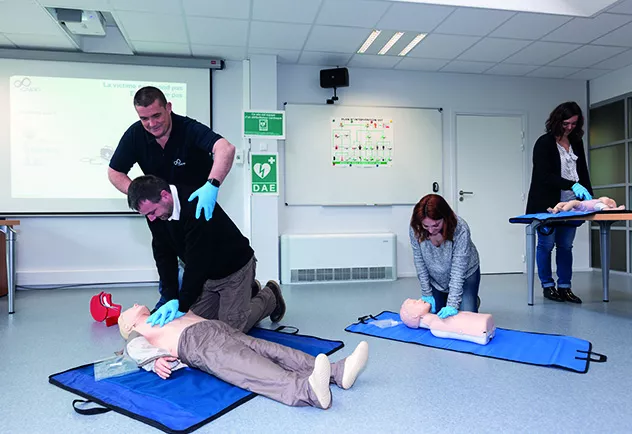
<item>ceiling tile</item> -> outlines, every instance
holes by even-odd
[[[632,64],[632,50],[628,50],[624,52],[601,62],[597,65],[594,65],[599,68],[604,69],[615,70]]]
[[[563,16],[531,13],[518,13],[492,32],[489,36],[498,37],[537,40],[570,20],[572,18]]]
[[[552,78],[563,78],[568,76],[581,70],[581,68],[559,67],[547,66],[543,66],[527,74],[527,76],[535,77]]]
[[[410,70],[433,71],[437,71],[447,64],[449,62],[446,60],[432,59],[414,58],[404,57],[402,61],[395,66],[395,69]]]
[[[632,14],[632,0],[626,0],[622,2],[619,2],[619,4],[608,10],[608,12],[624,14]]]
[[[334,66],[346,66],[352,55],[352,54],[331,53],[327,52],[319,52],[303,51],[300,57],[299,62],[301,64],[317,65]]]
[[[217,46],[247,46],[248,25],[248,21],[218,18],[198,17],[187,16],[186,20],[189,31],[190,40],[192,44],[197,44]]]
[[[321,4],[321,0],[253,0],[253,6],[252,19],[256,20],[280,22],[305,23],[313,24]]]
[[[470,73],[482,73],[490,68],[496,64],[489,62],[475,62],[455,60],[449,63],[441,69],[441,72],[447,72]]]
[[[109,0],[111,5],[112,9],[119,11],[134,11],[155,13],[168,14],[176,14],[181,15],[183,12],[179,1],[167,0]]]
[[[17,34],[5,33],[4,36],[20,48],[38,49],[39,48],[44,49],[77,50],[74,44],[66,36],[62,35],[57,36],[47,35]]]
[[[484,38],[463,53],[457,58],[460,60],[469,60],[480,61],[499,62],[523,48],[531,42],[527,41],[512,39]]]
[[[351,28],[345,27],[319,26],[314,26],[303,49],[311,51],[355,53],[361,46],[364,41],[371,33],[370,29]]]
[[[12,42],[1,34],[0,35],[0,47],[7,48],[14,48],[15,46]]]
[[[198,57],[220,58],[226,60],[240,61],[246,58],[246,47],[220,46],[215,46],[199,44],[192,44],[191,49],[193,56]]]
[[[402,31],[406,31],[429,32],[436,28],[447,16],[455,10],[455,8],[449,7],[422,4],[400,3],[394,3],[391,7],[378,23],[377,28],[382,29],[388,29]]]
[[[542,39],[548,41],[579,43],[587,43],[631,21],[632,21],[632,16],[618,15],[603,13],[593,18],[575,18],[542,38]]]
[[[388,2],[381,1],[359,0],[325,0],[315,23],[323,25],[344,26],[374,28],[389,6]]]
[[[298,50],[271,49],[264,48],[248,48],[248,55],[263,54],[276,55],[279,63],[288,64],[293,64],[298,62],[298,59],[301,52]]]
[[[607,45],[628,47],[632,47],[632,23],[629,23],[621,27],[604,36],[599,38],[592,42],[593,44],[600,45]]]
[[[570,75],[566,78],[573,79],[591,80],[612,71],[599,69],[585,68],[574,74]]]
[[[43,7],[53,7],[88,10],[107,11],[112,11],[111,1],[109,0],[37,0]]]
[[[144,12],[122,11],[115,11],[113,14],[125,35],[131,40],[158,42],[187,43],[187,37],[182,17],[168,14],[152,14]]]
[[[441,59],[446,59],[450,60],[455,58],[475,43],[481,39],[479,37],[455,35],[429,34],[407,55],[411,57],[419,57]]]
[[[193,16],[198,16],[224,18],[248,19],[250,16],[251,0],[182,0],[183,7],[186,15]]]
[[[514,12],[487,9],[473,8],[459,8],[434,30],[438,33],[462,35],[483,36],[488,34],[514,15]]]
[[[389,69],[393,68],[396,64],[402,60],[402,58],[397,56],[370,55],[362,54],[355,54],[348,63],[348,66],[352,67],[369,68],[374,68]]]
[[[43,35],[54,35],[61,36],[63,32],[60,26],[48,13],[45,9],[29,1],[0,2],[0,32],[5,33]]]
[[[505,60],[505,62],[515,64],[540,65],[544,65],[580,47],[582,45],[565,43],[547,42],[535,42]]]
[[[182,44],[162,42],[157,42],[137,41],[133,43],[134,49],[137,54],[154,54],[168,55],[189,56],[192,54],[188,44]]]
[[[286,49],[293,50],[301,50],[305,42],[311,26],[306,24],[274,23],[269,22],[253,21],[250,28],[249,47]]]
[[[522,76],[534,70],[537,66],[528,65],[524,65],[508,64],[503,63],[494,66],[485,72],[485,74],[499,75],[512,76]]]
[[[550,63],[551,66],[583,67],[587,67],[614,56],[626,50],[622,47],[614,47],[600,46],[586,45]]]

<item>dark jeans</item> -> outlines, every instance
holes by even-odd
[[[536,249],[536,260],[538,271],[538,276],[541,282],[543,288],[555,287],[555,283],[552,272],[551,258],[554,245],[556,249],[556,259],[558,282],[558,288],[571,288],[572,268],[573,259],[572,252],[573,241],[576,233],[576,227],[566,226],[556,226],[549,235],[544,235],[538,232],[538,241]]]
[[[461,304],[458,311],[478,312],[477,301],[481,277],[480,272],[480,267],[478,267],[476,271],[471,276],[464,280],[463,285],[463,291]],[[432,288],[433,296],[435,300],[437,314],[447,303],[448,293],[436,290],[435,288]]]

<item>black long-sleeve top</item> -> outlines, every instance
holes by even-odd
[[[550,132],[543,135],[535,142],[533,153],[533,167],[531,181],[526,210],[527,214],[546,212],[548,207],[553,207],[560,202],[561,190],[570,190],[575,182],[561,178],[561,161],[555,137]],[[578,158],[576,162],[577,166],[578,182],[593,194],[584,150],[583,141],[580,139],[569,142],[573,151]]]
[[[209,279],[215,280],[225,278],[239,270],[255,255],[247,239],[220,206],[216,203],[211,219],[207,221],[204,216],[197,220],[195,216],[197,201],[189,202],[188,198],[195,188],[180,186],[176,186],[181,208],[179,220],[157,220],[148,222],[153,237],[152,244],[153,254],[163,287],[163,296],[169,300],[178,298],[180,311],[186,312],[202,293],[204,282]],[[178,256],[185,264],[182,288],[178,292]]]

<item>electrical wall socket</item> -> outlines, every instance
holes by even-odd
[[[244,164],[244,151],[242,150],[236,150],[235,156],[234,159],[235,164],[241,165]]]

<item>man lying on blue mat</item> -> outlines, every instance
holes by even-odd
[[[120,315],[118,322],[121,335],[127,340],[126,353],[147,371],[151,370],[166,380],[173,370],[187,366],[199,369],[233,385],[270,398],[291,406],[312,406],[326,409],[331,406],[330,381],[344,389],[351,388],[368,359],[368,342],[362,341],[349,357],[332,364],[324,353],[314,357],[301,351],[272,342],[251,337],[218,320],[206,320],[190,311],[161,327],[154,327],[146,322],[151,313],[146,306],[136,304]]]

